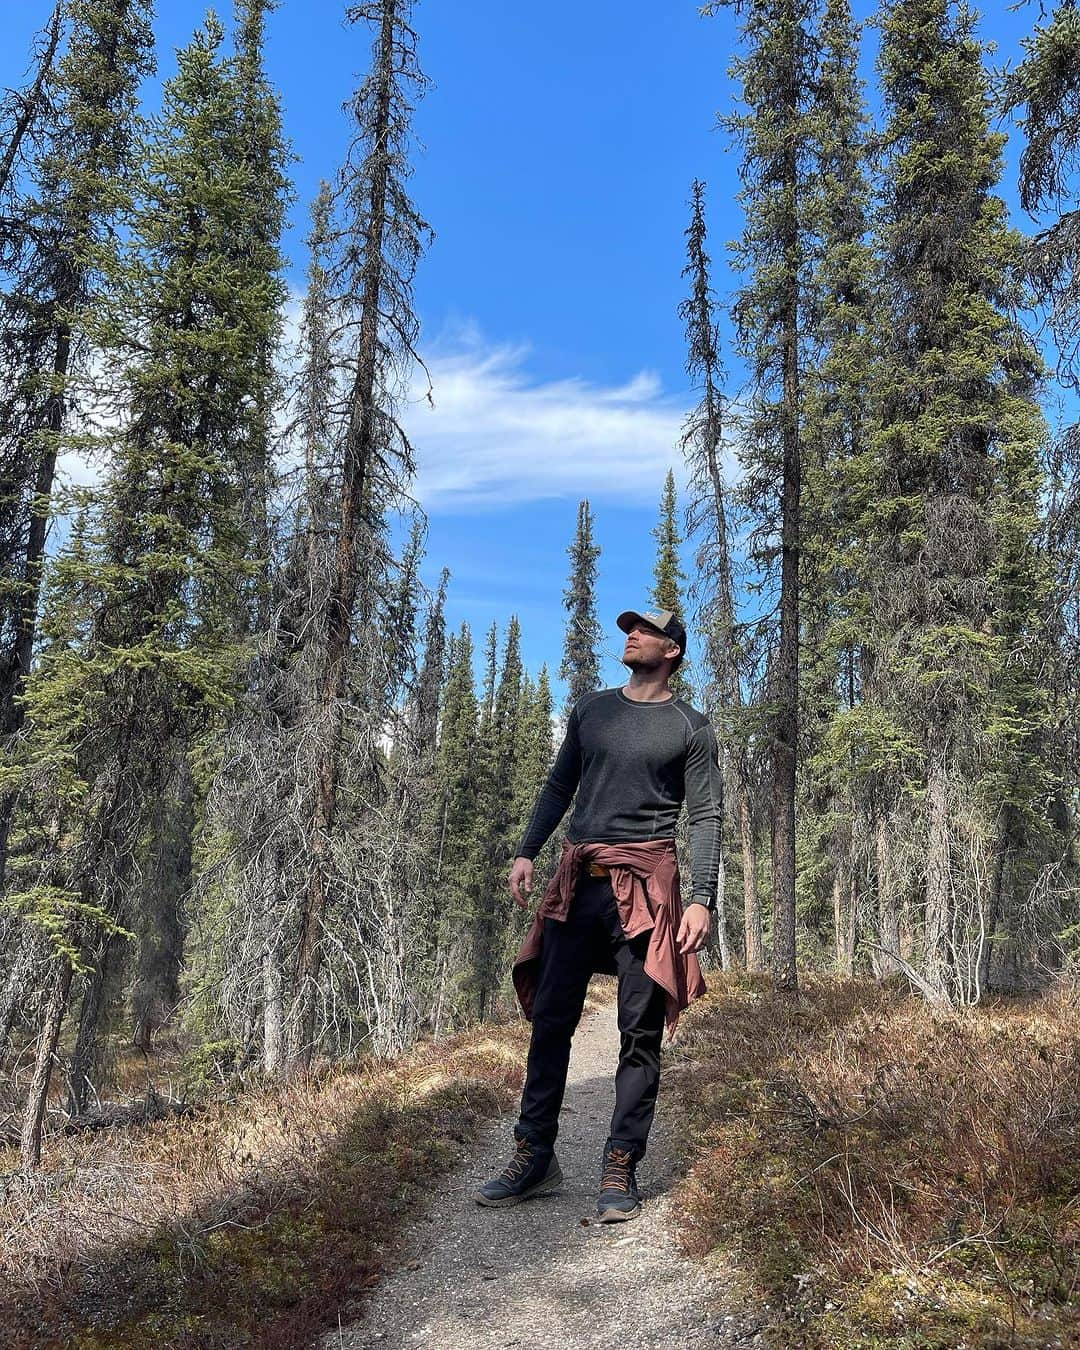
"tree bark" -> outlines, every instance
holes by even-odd
[[[0,993],[0,1068],[2,1068],[20,999],[33,958],[34,943],[29,929],[23,923],[17,939],[15,956],[7,978]]]
[[[68,1001],[72,975],[72,963],[66,955],[61,955],[58,959],[53,988],[43,1018],[36,1062],[30,1085],[21,1134],[21,1159],[23,1168],[29,1172],[40,1165],[42,1128],[47,1102],[53,1062]]]
[[[900,969],[897,959],[900,953],[900,939],[899,916],[895,898],[895,882],[888,819],[884,811],[879,811],[875,817],[874,828],[877,892],[877,929],[882,952],[875,952],[873,963],[875,973],[879,978]]]
[[[799,677],[799,531],[801,476],[800,452],[799,283],[798,151],[797,147],[800,92],[798,85],[796,41],[793,23],[787,35],[786,69],[780,101],[784,120],[782,175],[786,206],[779,228],[784,270],[780,300],[781,319],[782,425],[780,636],[775,676],[776,711],[772,741],[773,976],[778,989],[797,992],[795,889],[795,818]]]
[[[948,946],[952,925],[951,881],[947,787],[944,738],[933,725],[928,734],[926,891],[923,929],[924,949],[924,975],[929,985],[945,1000],[949,999],[949,957]]]
[[[81,1008],[79,1024],[71,1066],[68,1112],[73,1116],[81,1115],[85,1112],[91,1086],[91,1074],[104,1001],[104,992],[117,938],[111,934],[105,938],[99,954],[88,977]]]
[[[738,813],[741,849],[744,909],[744,933],[746,968],[748,972],[761,972],[765,968],[760,894],[757,886],[751,808],[748,793],[739,788]]]
[[[153,1035],[179,1001],[179,978],[183,960],[184,931],[181,908],[191,884],[193,835],[195,827],[195,788],[186,754],[178,754],[174,796],[163,793],[154,800],[152,849],[144,892],[138,975],[133,1003],[134,1047],[149,1053]]]

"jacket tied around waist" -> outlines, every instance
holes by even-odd
[[[584,866],[591,862],[608,868],[613,893],[624,935],[628,940],[651,930],[644,962],[644,972],[665,989],[666,1001],[665,1017],[669,1038],[674,1034],[680,1013],[707,989],[696,953],[679,954],[676,940],[682,915],[679,869],[674,838],[645,841],[613,843],[563,841],[561,857],[513,964],[512,976],[517,996],[527,1020],[532,1021],[545,919],[565,922]]]

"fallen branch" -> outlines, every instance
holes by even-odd
[[[71,1134],[82,1131],[144,1124],[174,1116],[189,1117],[195,1114],[196,1106],[181,1099],[162,1096],[151,1090],[144,1099],[124,1103],[109,1103],[69,1118],[64,1127],[64,1134]]]
[[[934,988],[908,961],[893,950],[864,938],[861,945],[878,951],[891,958],[928,1002],[937,1006],[953,1007],[947,994]]]

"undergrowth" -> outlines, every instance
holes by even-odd
[[[689,1169],[676,1206],[684,1249],[699,1257],[719,1248],[734,1252],[772,1306],[785,1309],[772,1333],[778,1344],[825,1349],[960,1350],[964,1347],[1046,1347],[1080,1345],[1080,1044],[1077,995],[1065,989],[1041,998],[997,1002],[958,1014],[933,1014],[922,1001],[879,985],[808,976],[795,1002],[773,992],[764,977],[713,975],[708,995],[693,1006],[671,1057],[664,1088]]]
[[[158,1344],[181,1350],[252,1346],[293,1350],[361,1314],[367,1291],[395,1261],[403,1222],[436,1175],[454,1163],[485,1122],[517,1103],[529,1035],[528,1023],[514,1019],[481,1026],[436,1044],[423,1043],[399,1059],[348,1070],[326,1068],[288,1083],[258,1085],[208,1096],[194,1117],[48,1138],[39,1173],[19,1174],[15,1151],[0,1152],[0,1345],[9,1348],[114,1350]],[[611,981],[599,980],[589,995],[593,1004],[611,996]]]

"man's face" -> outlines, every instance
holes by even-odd
[[[678,653],[678,646],[668,636],[652,625],[643,620],[638,620],[628,629],[622,661],[630,670],[655,671]]]

